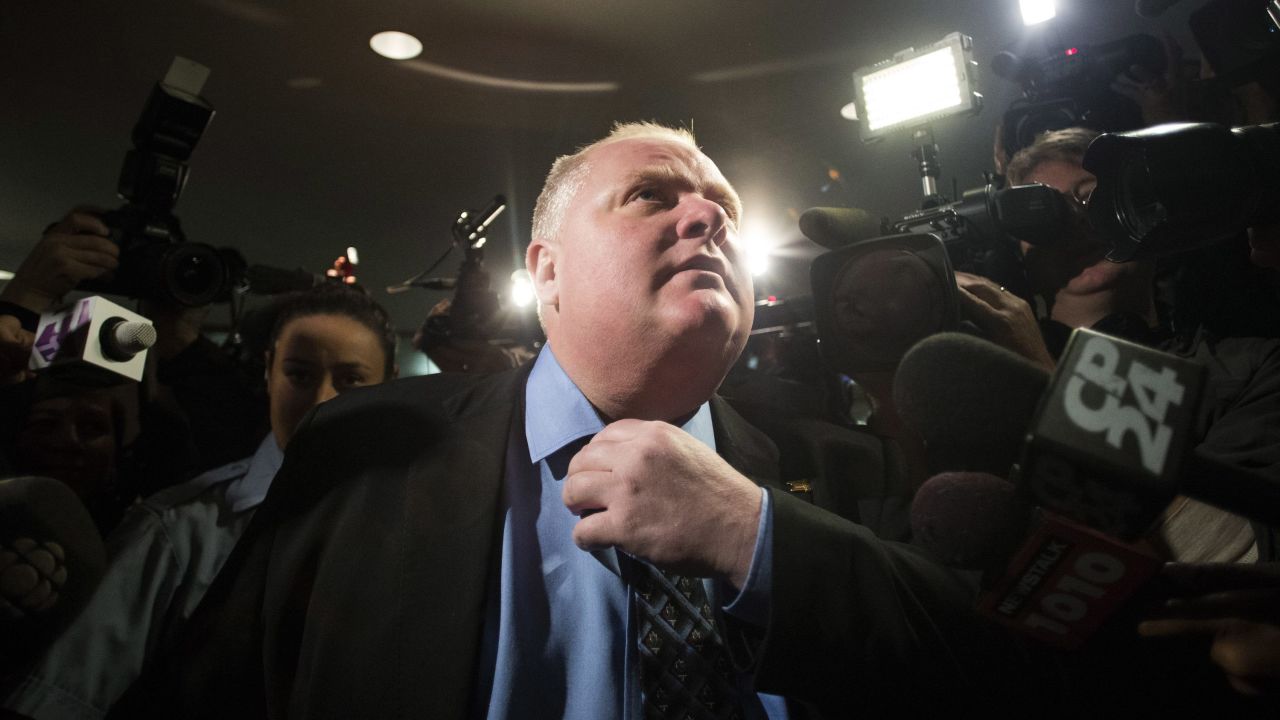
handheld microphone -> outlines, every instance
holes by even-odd
[[[1006,473],[1005,459],[1019,457],[1015,476],[1039,504],[1107,534],[1128,540],[1146,532],[1173,498],[1180,493],[1265,524],[1280,524],[1280,485],[1260,473],[1226,464],[1190,447],[1204,380],[1203,365],[1089,330],[1075,330],[1052,378],[1020,358],[977,338],[955,334],[941,335],[919,344],[904,359],[895,382],[895,394],[903,419],[930,441],[944,438],[959,455],[969,438],[975,442],[970,457],[960,459],[971,469],[984,463],[977,453],[992,453],[996,474]],[[970,404],[978,410],[977,418],[967,415]],[[1041,395],[1031,394],[1035,387],[1048,387]],[[1026,443],[1010,441],[1022,435]]]
[[[105,547],[89,514],[72,490],[62,482],[46,477],[27,476],[0,480],[0,633],[6,640],[3,652],[17,651],[13,656],[37,649],[40,643],[77,614],[92,595],[105,570],[107,560]]]
[[[1064,649],[1079,648],[1142,585],[1158,571],[1162,563],[1147,552],[1055,514],[1033,510],[1022,499],[1012,483],[987,473],[942,473],[923,484],[912,503],[913,541],[952,567],[986,571],[985,588],[978,601],[979,613],[1044,643]]]
[[[1020,457],[1028,423],[1049,380],[1045,370],[1013,352],[978,337],[957,333],[940,333],[921,340],[904,355],[894,378],[894,401],[900,417],[924,439],[931,472],[978,471],[1005,477]]]
[[[145,365],[146,351],[156,342],[156,332],[152,323],[146,318],[98,296],[91,296],[78,301],[66,311],[42,314],[37,326],[29,366],[34,371],[46,370],[77,382],[92,385],[109,385],[125,379],[136,381],[141,379]]]

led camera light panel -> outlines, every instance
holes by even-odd
[[[958,32],[948,35],[940,41],[921,49],[910,48],[895,54],[894,58],[854,72],[855,100],[863,141],[874,140],[896,130],[915,127],[943,117],[976,112],[981,108],[981,95],[976,92],[975,64],[972,60],[972,39]]]

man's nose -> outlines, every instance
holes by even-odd
[[[680,204],[682,212],[677,225],[677,234],[682,239],[711,238],[718,245],[723,244],[727,238],[725,230],[728,218],[725,209],[718,203],[697,194],[690,193],[682,198]]]

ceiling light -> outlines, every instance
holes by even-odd
[[[1023,21],[1025,26],[1032,26],[1056,17],[1056,5],[1055,0],[1019,0],[1019,4]]]
[[[400,60],[407,60],[418,56],[423,50],[422,42],[412,35],[396,31],[385,31],[373,35],[370,40],[370,47],[378,54],[391,59]]]

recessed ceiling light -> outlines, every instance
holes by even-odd
[[[422,43],[414,36],[396,31],[385,31],[373,35],[370,40],[370,47],[378,54],[391,59],[404,60],[416,57],[422,52]]]

